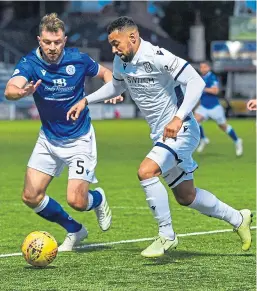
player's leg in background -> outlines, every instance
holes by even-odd
[[[204,130],[202,124],[205,119],[205,118],[199,111],[199,110],[195,112],[194,115],[199,125],[200,131],[200,142],[198,147],[197,150],[198,153],[201,153],[204,149],[207,144],[209,144],[210,141],[209,140],[205,135]]]
[[[31,208],[40,216],[45,219],[49,221],[54,222],[65,228],[67,232],[76,232],[81,229],[82,225],[71,218],[67,212],[65,212],[61,205],[58,202],[46,195],[46,190],[53,177],[53,176],[47,174],[32,168],[28,167],[26,172],[24,188],[23,192],[22,197],[24,203]]]
[[[236,153],[237,156],[241,156],[243,153],[243,143],[242,139],[238,137],[235,131],[232,127],[232,126],[226,123],[222,123],[224,124],[218,124],[218,125],[220,128],[222,130],[232,139],[235,145],[235,149]]]
[[[185,180],[180,183],[172,189],[175,197],[179,204],[189,207],[196,210],[205,215],[223,220],[229,223],[234,227],[241,239],[242,243],[242,250],[246,251],[250,248],[251,242],[250,224],[251,222],[251,211],[246,209],[239,211],[233,208],[225,203],[221,201],[214,195],[210,192],[199,188],[195,188],[193,181],[193,178],[189,180]]]
[[[211,114],[212,114],[211,118],[215,120],[217,123],[220,129],[223,131],[231,138],[235,145],[236,154],[237,156],[241,156],[243,153],[243,143],[242,139],[238,137],[235,131],[232,127],[231,125],[227,124],[227,123],[223,107],[220,105],[214,108]]]

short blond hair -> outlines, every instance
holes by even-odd
[[[39,27],[39,35],[41,35],[43,30],[45,30],[51,32],[58,32],[59,28],[60,29],[64,32],[65,35],[65,29],[64,22],[58,18],[58,17],[57,13],[52,13],[48,15],[45,15],[41,20]]]

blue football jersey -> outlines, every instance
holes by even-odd
[[[201,105],[208,109],[211,109],[220,104],[217,95],[212,94],[205,92],[204,91],[201,97]],[[210,88],[214,86],[219,87],[219,82],[215,74],[211,72],[208,72],[206,75],[202,76],[202,77],[206,84],[206,88]]]
[[[42,82],[33,95],[40,117],[42,124],[42,128],[45,134],[48,139],[70,139],[79,137],[89,132],[91,119],[87,108],[80,114],[79,119],[75,122],[66,120],[66,114],[69,109],[86,95],[84,88],[85,76],[95,77],[98,73],[99,67],[98,63],[91,59],[87,54],[81,53],[75,48],[65,48],[60,61],[55,64],[50,64],[44,61],[40,55],[39,49],[34,50],[20,60],[15,69],[12,77],[21,76],[25,77],[28,82],[34,81],[34,85],[40,78]]]

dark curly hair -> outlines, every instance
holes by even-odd
[[[112,22],[111,22],[107,28],[107,33],[109,34],[113,32],[114,30],[118,30],[120,31],[126,28],[134,27],[134,28],[138,29],[138,28],[134,21],[131,17],[123,16],[120,17]]]

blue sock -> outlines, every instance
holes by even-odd
[[[44,218],[49,221],[54,222],[65,228],[68,233],[72,233],[77,232],[82,228],[82,225],[74,220],[72,217],[70,217],[68,213],[64,211],[60,204],[48,196],[46,194],[44,198],[41,202],[39,206],[34,209],[35,212],[40,216]]]
[[[238,138],[233,128],[229,125],[227,125],[226,133],[229,135],[234,142],[237,142]]]
[[[202,125],[199,124],[200,131],[200,135],[201,139],[204,139],[205,137],[204,131]]]
[[[97,207],[101,204],[102,200],[102,195],[99,191],[95,190],[94,191],[90,190],[89,189],[88,196],[88,204],[86,210],[87,211],[89,211]]]

